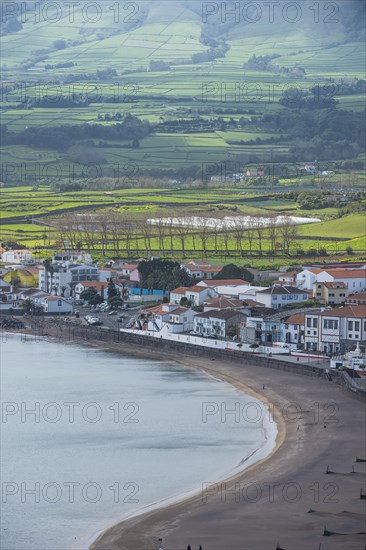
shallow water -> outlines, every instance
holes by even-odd
[[[232,387],[201,372],[163,362],[133,358],[105,351],[56,342],[24,340],[19,336],[9,335],[2,344],[1,369],[2,427],[1,434],[2,492],[1,529],[3,550],[64,550],[86,548],[97,533],[124,517],[135,513],[146,505],[199,488],[205,483],[215,482],[237,469],[243,460],[249,464],[266,456],[274,446],[276,427],[267,410],[262,404]]]

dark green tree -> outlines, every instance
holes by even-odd
[[[85,290],[80,294],[80,298],[86,301],[91,305],[96,305],[102,302],[103,300],[101,296],[98,293],[95,287],[90,287]]]
[[[120,295],[112,278],[111,278],[108,284],[107,294],[108,298],[108,303],[111,303],[112,300],[116,298],[120,298]]]
[[[236,265],[231,263],[224,266],[220,272],[212,278],[217,280],[224,279],[242,279],[249,282],[252,282],[254,278],[253,274],[248,270],[246,268],[240,267]]]
[[[194,282],[185,269],[181,268],[179,263],[171,260],[155,259],[153,260],[140,262],[138,266],[140,277],[140,284],[141,288],[167,290],[171,290],[180,286],[191,286]]]

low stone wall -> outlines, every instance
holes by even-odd
[[[366,401],[366,391],[357,385],[346,372],[333,370],[328,375],[324,368],[300,363],[292,363],[273,357],[264,357],[239,351],[231,351],[209,348],[202,346],[141,335],[137,333],[113,331],[98,327],[86,326],[77,326],[61,321],[56,322],[51,325],[34,319],[32,326],[33,331],[41,337],[48,335],[68,341],[79,340],[113,343],[128,343],[140,348],[152,349],[182,356],[187,355],[195,357],[204,357],[213,360],[220,360],[231,361],[241,364],[251,365],[257,367],[270,368],[318,378],[328,382],[335,383],[350,391],[361,400]],[[258,371],[254,374],[259,375]]]

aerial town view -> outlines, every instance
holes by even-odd
[[[366,100],[365,0],[228,1],[178,0],[55,0],[0,1],[1,87],[0,242],[1,550],[366,550],[366,148]]]

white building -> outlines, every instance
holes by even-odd
[[[22,265],[35,263],[35,257],[31,251],[27,249],[20,249],[18,250],[7,250],[1,254],[1,261],[7,263],[20,264]]]
[[[0,311],[7,311],[10,309],[21,309],[22,304],[22,300],[20,299],[18,295],[12,292],[4,291],[5,292],[1,292],[0,305]]]
[[[181,267],[186,270],[191,277],[195,277],[199,279],[208,279],[210,280],[221,271],[222,268],[220,267],[213,266],[206,262],[195,260],[193,260],[185,264],[182,264]]]
[[[170,303],[176,304],[180,304],[181,299],[185,297],[185,292],[186,294],[187,287],[178,287],[170,292]]]
[[[212,298],[218,296],[217,292],[216,292],[211,288],[207,288],[196,285],[192,287],[189,287],[186,291],[185,297],[193,304],[191,305],[197,306],[203,304],[207,299]]]
[[[128,277],[130,276],[132,272],[136,270],[138,266],[138,264],[123,264],[119,270],[122,276]]]
[[[317,277],[319,274],[324,272],[324,270],[318,269],[304,269],[296,275],[296,287],[307,290],[312,290],[315,282],[317,282]],[[330,282],[330,276],[327,280],[327,282]]]
[[[193,306],[201,305],[207,300],[218,296],[218,294],[213,288],[197,285],[190,287],[179,287],[171,291],[170,296],[170,303],[176,304],[180,304],[181,299],[185,298],[190,301]]]
[[[335,283],[343,282],[347,285],[349,293],[360,292],[366,289],[366,269],[334,269],[326,271],[331,277],[331,282],[337,282]],[[318,278],[318,282],[323,282],[324,275],[320,274]]]
[[[168,330],[173,333],[190,332],[193,328],[194,318],[196,314],[193,310],[181,306],[169,312],[169,326]]]
[[[160,331],[164,328],[165,332],[175,333],[190,332],[193,328],[193,321],[195,314],[193,310],[174,304],[168,303],[170,304],[163,304],[145,309],[143,313],[145,317],[141,322],[143,330],[154,331]]]
[[[345,269],[331,269],[327,270],[317,269],[306,269],[300,272],[296,277],[296,283],[298,287],[303,289],[312,290],[315,282],[344,282],[347,286],[349,293],[360,292],[366,289],[366,269]]]
[[[239,325],[245,318],[244,314],[235,310],[215,310],[196,314],[194,318],[194,331],[204,337],[215,337],[223,339],[227,337],[228,333],[232,331],[236,333]]]
[[[83,281],[76,284],[74,293],[77,300],[79,300],[83,292],[88,289],[94,288],[104,301],[106,300],[108,295],[108,282],[91,280],[92,281]],[[122,286],[116,283],[114,283],[117,290],[118,290],[120,294],[122,290]]]
[[[86,252],[78,252],[62,251],[64,252],[59,252],[55,254],[52,258],[52,262],[77,262],[85,264],[92,265],[93,261],[91,254]]]
[[[68,298],[71,294],[73,288],[77,283],[88,280],[99,280],[99,272],[97,267],[89,264],[75,264],[66,262],[64,263],[51,264],[51,270],[46,270],[45,266],[41,266],[39,272],[39,289],[40,289],[46,292],[51,292],[59,296],[62,294]]]
[[[246,317],[240,325],[239,330],[239,336],[241,341],[245,344],[253,345],[252,344],[271,346],[273,343],[282,341],[282,324],[280,319],[273,318],[269,315],[262,315],[259,314]]]
[[[304,337],[306,350],[315,350],[327,353],[343,352],[342,345],[346,346],[351,343],[366,342],[366,308],[362,305],[346,305],[346,306],[330,310],[325,310],[319,313],[305,313],[305,333]]]
[[[276,309],[298,302],[306,302],[309,298],[309,294],[303,290],[291,286],[276,284],[273,287],[256,292],[256,301],[263,303],[266,307]]]
[[[304,344],[305,320],[305,314],[303,313],[294,314],[286,318],[282,321],[283,331],[282,341],[294,345],[299,346]]]
[[[43,299],[42,305],[45,313],[62,314],[69,314],[73,312],[73,305],[62,297],[50,296]]]

